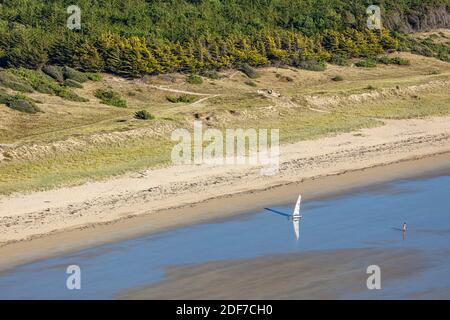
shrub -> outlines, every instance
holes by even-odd
[[[95,96],[101,100],[101,103],[108,105],[124,108],[128,106],[127,105],[126,101],[121,98],[120,94],[111,90],[107,90],[99,89],[95,91]]]
[[[63,72],[64,78],[66,81],[68,79],[76,81],[80,83],[86,82],[88,80],[88,76],[83,73],[76,70],[72,68],[66,66],[63,68]]]
[[[344,80],[342,76],[338,75],[335,76],[330,79],[333,81],[339,82],[337,81],[342,81]]]
[[[102,76],[100,74],[96,73],[86,73],[87,78],[92,81],[100,81],[102,80]]]
[[[140,110],[135,113],[135,118],[145,120],[151,120],[155,118],[151,113],[145,110]]]
[[[247,64],[243,64],[243,65],[239,67],[239,70],[245,74],[248,77],[252,79],[255,79],[259,77],[260,76],[258,72],[254,68]]]
[[[58,91],[57,96],[70,101],[79,102],[88,102],[89,100],[89,99],[82,97],[69,90],[65,89],[62,89]]]
[[[17,82],[18,80],[18,78],[12,74],[6,71],[0,71],[0,82]]]
[[[176,96],[166,96],[166,98],[169,102],[176,103],[178,102],[178,97]]]
[[[388,58],[390,57],[384,55],[384,56],[377,57],[376,62],[377,60],[377,63],[387,64],[391,64],[391,58]]]
[[[16,76],[20,78],[22,82],[26,83],[35,89],[36,91],[47,94],[56,94],[61,87],[58,83],[54,81],[54,79],[42,72],[23,68],[13,69],[12,71]]]
[[[357,67],[372,68],[376,67],[377,63],[376,60],[370,58],[368,59],[359,61],[355,64]]]
[[[402,65],[410,65],[410,61],[407,59],[406,59],[399,57],[395,57],[391,59],[391,63],[393,64]]]
[[[434,68],[430,70],[429,74],[432,75],[437,75],[441,73],[440,69],[436,68]]]
[[[306,59],[308,60],[303,60],[298,63],[297,67],[301,68],[302,69],[312,71],[324,71],[326,68],[326,66],[324,62],[320,62],[314,59]]]
[[[429,57],[432,57],[433,55],[433,51],[429,48],[427,46],[421,45],[415,45],[411,48],[411,52],[417,54]]]
[[[102,57],[94,44],[87,41],[79,44],[74,48],[74,52],[72,56],[72,65],[73,67],[86,72],[98,72],[104,68],[104,61]]]
[[[26,92],[30,93],[34,91],[32,87],[24,83],[22,83],[20,79],[7,71],[0,71],[0,84],[4,87],[12,89],[16,91],[22,92]]]
[[[16,91],[30,93],[34,91],[32,87],[26,84],[25,84],[18,82],[11,82],[5,81],[7,82],[1,82],[1,84],[5,87],[9,88]]]
[[[335,65],[344,66],[348,66],[349,64],[348,58],[346,56],[342,55],[333,55],[330,60],[330,63]]]
[[[258,85],[256,83],[250,80],[246,81],[245,80],[245,84],[253,87],[255,87]]]
[[[26,113],[34,114],[41,111],[37,106],[34,101],[24,96],[19,95],[15,96],[8,96],[10,95],[0,93],[0,103],[4,104],[8,107],[15,110]]]
[[[5,91],[1,90],[0,91],[0,104],[5,104],[9,101],[10,97],[10,95],[8,95]]]
[[[372,85],[368,85],[366,88],[366,89],[371,90],[376,90],[376,87]]]
[[[28,43],[24,44],[18,44],[8,52],[5,57],[6,63],[9,67],[22,67],[34,69],[38,69],[42,67],[48,60],[48,56],[44,49],[36,47]]]
[[[201,75],[208,78],[213,79],[215,80],[220,78],[220,77],[219,73],[215,70],[205,70],[201,72]]]
[[[285,76],[278,73],[277,72],[276,76],[280,81],[291,82],[295,81],[294,80],[293,78],[289,76]]]
[[[67,87],[78,88],[83,88],[82,84],[80,84],[80,83],[76,81],[71,79],[68,79],[64,81],[64,85],[69,86]]]
[[[15,99],[8,103],[7,102],[7,106],[13,109],[18,111],[27,113],[34,114],[40,111],[40,109],[33,103],[29,101],[21,99]]]
[[[90,100],[79,96],[71,91],[65,86],[63,86],[57,82],[52,78],[44,73],[40,71],[33,70],[22,68],[17,69],[12,70],[15,76],[19,77],[21,81],[31,86],[35,90],[41,93],[49,94],[58,96],[64,99],[77,102],[86,102]]]
[[[174,103],[180,103],[178,102],[188,103],[192,102],[196,99],[195,98],[194,96],[186,95],[181,95],[179,96],[166,96],[166,99],[171,102]]]
[[[43,72],[54,79],[59,82],[63,82],[64,80],[64,76],[62,67],[50,65],[45,65],[42,69]]]
[[[203,79],[200,76],[193,74],[186,76],[186,82],[190,84],[201,84],[203,83]]]
[[[387,56],[381,56],[376,58],[376,62],[388,65],[390,64],[405,65],[410,65],[410,61],[406,59],[399,57],[395,57],[391,58]]]

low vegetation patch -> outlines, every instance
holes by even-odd
[[[203,83],[203,79],[200,76],[193,74],[186,76],[186,82],[190,84],[201,84]]]
[[[41,111],[40,109],[33,100],[26,97],[22,95],[14,95],[16,96],[9,95],[3,92],[0,92],[0,103],[5,105],[10,108],[21,112],[27,113],[34,114]]]
[[[170,96],[166,96],[166,99],[171,102],[173,103],[177,103],[181,102],[186,103],[190,103],[196,100],[197,99],[193,96],[184,94],[185,95],[176,96],[174,95]]]
[[[32,87],[24,83],[21,83],[19,79],[15,76],[9,72],[5,70],[6,71],[0,71],[0,85],[6,88],[9,88],[16,91],[30,93],[34,91]]]
[[[54,79],[48,75],[41,71],[22,68],[17,69],[10,69],[11,73],[19,79],[20,83],[30,86],[34,90],[38,92],[46,94],[55,95],[67,100],[78,102],[86,102],[90,100],[79,96],[73,92],[63,83],[59,83]]]
[[[296,66],[297,67],[305,70],[314,71],[322,71],[326,70],[326,66],[324,62],[315,60],[316,59],[306,59],[308,60],[303,60],[299,62]]]
[[[45,65],[42,69],[43,72],[55,80],[61,83],[65,81],[70,80],[80,83],[86,82],[87,80],[96,81],[100,81],[102,78],[100,74],[91,72],[83,73],[72,68],[67,67],[63,67],[52,65]]]
[[[335,54],[337,55],[332,55],[331,60],[330,58],[330,63],[335,65],[342,66],[348,66],[349,64],[348,58],[346,56],[342,55]]]
[[[10,108],[18,111],[27,113],[34,114],[41,111],[36,105],[35,103],[23,98],[17,97],[15,97],[15,98],[8,102],[6,105]]]
[[[289,82],[293,82],[294,80],[293,78],[289,76],[285,76],[277,73],[276,76],[280,81]]]
[[[9,96],[4,90],[0,89],[0,104],[5,104],[7,103],[9,98],[10,98],[10,94]]]
[[[18,82],[1,82],[1,85],[7,88],[9,88],[13,90],[25,93],[31,93],[34,91],[32,87],[26,84],[25,84]]]
[[[120,94],[112,90],[97,89],[95,93],[95,96],[100,99],[103,104],[109,105],[122,108],[126,108],[128,106],[127,105],[126,101],[121,98]]]
[[[65,66],[62,70],[63,70],[64,79],[66,80],[68,79],[81,83],[88,81],[89,79],[87,75],[81,72],[69,67]]]
[[[342,76],[338,75],[334,76],[330,79],[333,81],[337,81],[336,82],[342,81],[344,80]]]
[[[65,85],[69,87],[76,88],[83,88],[83,85],[80,83],[74,80],[68,79],[64,81],[64,85]]]
[[[440,69],[436,68],[434,68],[430,70],[429,74],[433,75],[437,75],[442,73],[441,72]]]
[[[63,82],[64,80],[64,74],[62,68],[62,67],[50,65],[45,65],[42,69],[43,72],[54,79],[55,80],[59,82]]]
[[[354,64],[358,67],[369,68],[373,68],[377,66],[377,64],[392,65],[399,65],[403,66],[410,65],[410,61],[407,59],[399,57],[391,57],[384,55],[373,58],[368,58],[357,62]]]
[[[89,80],[94,81],[100,81],[102,80],[102,76],[100,74],[96,73],[86,73],[86,77],[87,76]]]
[[[155,118],[151,113],[145,110],[140,110],[135,113],[135,118],[143,120],[151,120]]]
[[[261,76],[259,74],[256,70],[256,69],[247,64],[244,64],[238,68],[240,71],[244,73],[247,77],[251,79],[255,79]]]
[[[370,58],[363,60],[361,60],[359,61],[354,64],[358,67],[369,68],[373,68],[377,66],[377,61],[375,59]]]
[[[201,72],[201,75],[210,79],[216,80],[220,78],[220,74],[215,70],[205,70]]]
[[[391,57],[383,55],[384,56],[381,56],[377,57],[376,62],[379,63],[387,65],[395,64],[396,65],[410,65],[410,61],[407,59],[406,59],[399,57]]]
[[[245,81],[244,83],[249,86],[256,87],[257,87],[257,85],[254,81],[248,80],[249,81]]]
[[[400,41],[400,50],[409,52],[429,57],[434,57],[443,61],[450,62],[449,41],[439,42],[438,36],[431,36],[424,39],[416,39],[407,35],[401,34],[396,35]],[[441,37],[444,35],[440,35]]]

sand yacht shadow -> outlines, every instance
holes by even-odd
[[[292,217],[292,214],[288,214],[284,212],[269,208],[263,208],[268,211],[285,217],[289,220],[293,219],[292,220],[293,224],[294,232],[294,234],[297,241],[299,238],[299,232],[300,222],[300,218],[296,218],[292,219],[293,215]]]

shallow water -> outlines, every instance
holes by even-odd
[[[0,299],[71,299],[112,298],[125,290],[162,281],[166,267],[231,259],[251,258],[282,253],[317,252],[328,250],[352,248],[409,248],[418,249],[425,253],[430,263],[426,270],[411,278],[383,284],[382,293],[368,290],[355,296],[342,294],[342,298],[408,298],[419,292],[427,292],[426,298],[434,298],[433,292],[440,292],[440,299],[450,288],[450,175],[417,180],[405,180],[374,186],[337,197],[302,203],[303,218],[300,224],[300,238],[296,241],[291,220],[264,209],[211,223],[201,224],[88,249],[72,254],[31,263],[0,274]],[[81,267],[81,290],[67,290],[66,285],[66,267],[75,264]],[[282,212],[291,213],[296,199],[292,199],[292,203],[270,208]],[[408,223],[408,230],[405,236],[399,229],[404,221]]]

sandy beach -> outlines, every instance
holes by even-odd
[[[434,172],[449,163],[450,141],[450,117],[440,117],[414,120],[384,120],[384,126],[281,146],[280,169],[278,174],[271,176],[260,176],[260,167],[241,166],[227,167],[180,166],[149,170],[101,182],[88,183],[80,186],[26,194],[18,194],[0,197],[0,270],[28,261],[106,242],[228,216],[270,204],[286,202],[301,191],[307,200],[373,183]],[[254,193],[264,193],[264,202],[255,203]],[[233,207],[226,205],[233,200]],[[438,154],[442,156],[428,157]]]

